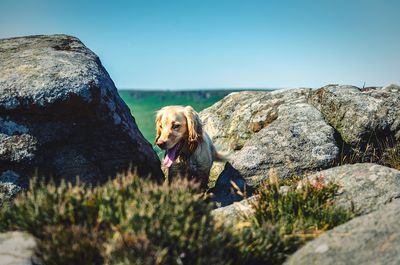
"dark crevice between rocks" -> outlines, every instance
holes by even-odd
[[[388,155],[388,151],[398,145],[398,143],[395,139],[395,133],[389,129],[383,130],[378,130],[370,132],[367,132],[361,137],[359,142],[355,145],[351,145],[345,142],[338,131],[334,128],[334,136],[336,143],[339,148],[339,156],[332,166],[335,166],[347,164],[362,163],[375,163],[386,166],[391,166],[387,163]]]
[[[250,196],[254,193],[255,189],[247,185],[245,180],[238,170],[236,170],[228,161],[225,165],[224,169],[216,181],[215,186],[208,191],[213,195],[212,199],[217,207],[223,207],[242,200],[246,197]]]

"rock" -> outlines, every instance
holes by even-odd
[[[141,134],[127,106],[121,99],[113,82],[97,56],[74,37],[63,35],[53,35],[51,36],[32,36],[0,40],[0,174],[11,170],[22,177],[29,178],[37,168],[39,175],[51,176],[56,180],[63,178],[73,181],[78,174],[81,180],[91,183],[101,182],[121,171],[127,170],[131,164],[142,175],[150,174],[154,179],[162,180],[163,176],[160,167],[160,161],[150,145]]]
[[[7,201],[14,197],[21,189],[20,176],[13,171],[9,170],[4,172],[0,175],[0,206],[6,201]]]
[[[337,206],[353,212],[357,215],[364,215],[376,210],[400,197],[400,171],[390,168],[370,163],[361,163],[352,165],[345,165],[332,168],[315,173],[300,181],[298,185],[300,186],[307,180],[312,182],[317,179],[323,183],[334,183],[340,186],[338,192],[335,196],[333,203]],[[230,224],[239,222],[245,220],[243,218],[252,214],[251,203],[256,203],[256,197],[252,196],[247,199],[238,202],[243,195],[234,200],[223,201],[223,204],[217,205],[222,208],[214,209],[212,214]],[[281,186],[280,193],[285,194],[289,191],[289,186]],[[224,198],[230,198],[227,196],[221,196]],[[230,187],[226,183],[225,187]]]
[[[365,144],[376,138],[382,140],[387,137],[396,136],[398,141],[400,137],[400,87],[395,85],[390,85],[380,89],[376,89],[362,90],[353,86],[328,85],[310,93],[308,102],[322,112],[329,124],[335,128],[339,133],[344,142],[352,146],[356,146]]]
[[[400,264],[400,201],[396,200],[371,213],[354,219],[327,232],[316,239],[308,243],[292,255],[285,263],[286,265],[305,264],[313,265],[338,264],[354,265],[359,264],[380,264],[391,265]]]
[[[267,127],[263,129],[251,138],[239,152],[237,153],[232,161],[232,166],[241,173],[249,185],[255,186],[268,177],[271,169],[273,169],[275,174],[281,179],[295,175],[300,175],[310,171],[314,171],[332,166],[339,154],[339,149],[336,145],[333,128],[326,124],[322,115],[313,107],[304,103],[296,103],[298,104],[282,105],[278,107],[278,118]]]
[[[33,237],[25,233],[14,231],[15,232],[0,233],[0,264],[5,265],[28,265],[32,264],[31,260],[34,253],[34,249],[36,245]]]
[[[334,129],[326,123],[321,113],[315,108],[306,102],[310,89],[298,89],[269,92],[247,92],[233,93],[218,103],[200,113],[206,129],[216,144],[231,152],[231,165],[246,179],[246,184],[254,187],[267,177],[272,168],[279,178],[283,178],[329,167],[333,165],[339,154],[339,149],[336,145]],[[219,177],[226,178],[231,172],[223,171]]]
[[[216,220],[221,222],[227,225],[237,225],[248,220],[246,219],[254,213],[252,205],[256,202],[257,198],[256,196],[252,196],[239,202],[235,202],[232,204],[225,207],[218,208],[212,211],[212,214]]]
[[[369,213],[378,209],[384,205],[400,197],[400,171],[390,168],[370,163],[359,163],[361,164],[347,165],[340,166],[321,171],[307,178],[313,181],[317,176],[326,183],[331,182],[335,183],[339,185],[339,190],[334,201],[335,205],[342,207],[346,209],[355,211],[356,214],[360,215]]]
[[[299,102],[304,103],[310,91],[309,89],[298,89],[298,90],[266,92],[259,91],[243,92],[235,92],[230,94],[223,99],[212,106],[204,110],[199,113],[204,125],[205,129],[212,139],[216,146],[228,151],[235,151],[240,150],[247,141],[255,134],[275,120],[278,116],[278,107],[285,103],[295,103]]]

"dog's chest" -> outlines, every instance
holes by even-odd
[[[179,176],[182,177],[187,177],[192,178],[197,176],[196,172],[200,171],[199,170],[199,165],[196,164],[194,160],[189,159],[185,159],[181,157],[178,157],[171,166],[168,170],[168,176],[173,177]]]

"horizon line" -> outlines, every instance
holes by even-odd
[[[209,88],[211,87],[205,88],[129,88],[126,87],[122,88],[117,88],[117,90],[121,90],[142,91],[192,91],[219,90],[271,90],[286,89],[290,89],[289,87],[287,88],[282,88],[262,87],[245,87],[225,88],[221,87]]]

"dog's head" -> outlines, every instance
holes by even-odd
[[[155,143],[162,149],[173,152],[176,152],[178,148],[185,147],[191,152],[196,148],[198,144],[202,139],[202,124],[198,114],[191,106],[167,106],[158,111],[156,117],[156,136]]]

